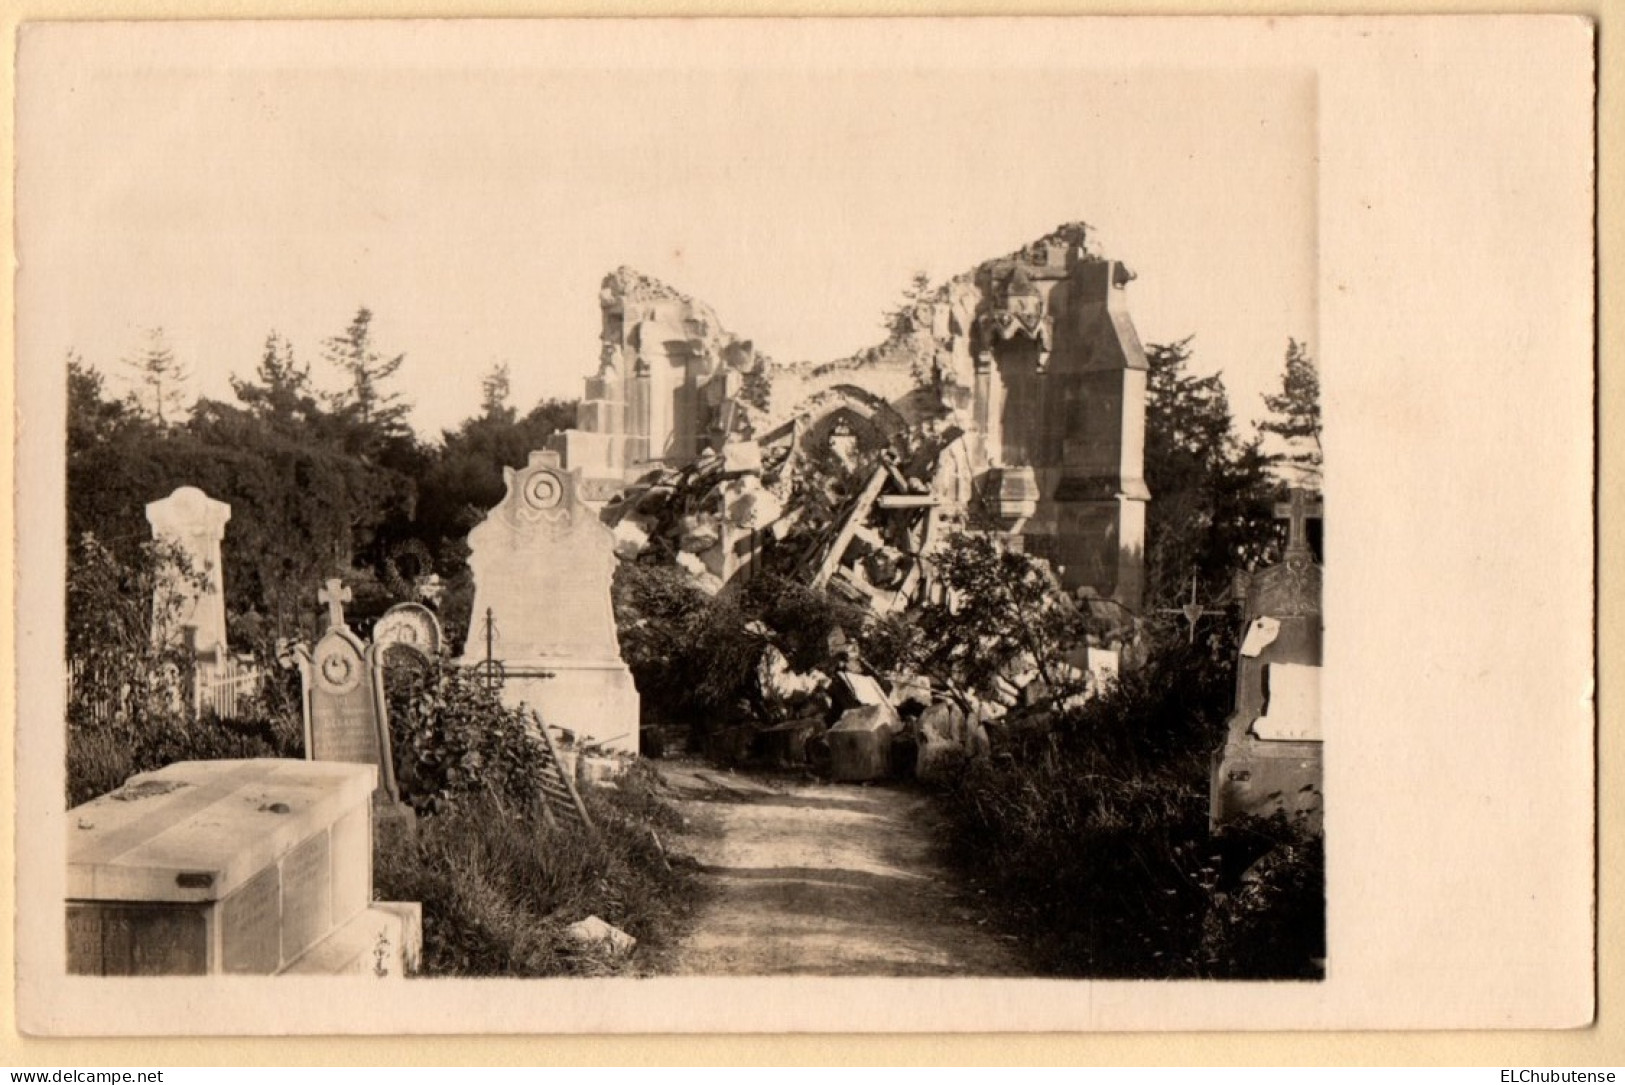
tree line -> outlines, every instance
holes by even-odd
[[[480,411],[430,443],[417,438],[407,423],[410,406],[394,384],[406,355],[379,348],[370,310],[361,306],[345,329],[321,342],[320,359],[343,380],[337,392],[318,391],[309,364],[288,340],[272,330],[249,376],[232,376],[232,398],[185,401],[186,368],[156,328],[128,360],[134,390],[116,397],[101,372],[75,353],[68,354],[67,478],[69,551],[87,534],[116,555],[130,556],[151,537],[143,506],[182,485],[194,485],[234,507],[224,555],[228,613],[249,627],[247,638],[313,635],[314,591],[330,575],[354,581],[361,613],[407,595],[412,580],[432,571],[445,581],[451,611],[467,590],[465,534],[503,497],[502,466],[524,466],[528,453],[574,422],[574,402],[547,399],[522,412],[512,404],[508,366],[496,365],[482,375]],[[1282,535],[1273,513],[1285,473],[1317,487],[1321,460],[1318,375],[1306,345],[1289,341],[1279,393],[1264,397],[1269,416],[1250,439],[1239,436],[1221,375],[1192,376],[1192,339],[1147,348],[1149,369],[1145,476],[1153,497],[1147,510],[1147,609],[1185,602],[1193,591],[1205,602],[1223,598],[1234,571],[1271,559]],[[1285,450],[1266,450],[1267,437]]]
[[[359,612],[407,597],[414,579],[433,573],[441,577],[452,600],[467,589],[465,534],[503,497],[502,465],[522,466],[529,452],[574,422],[575,403],[547,398],[523,413],[511,405],[507,365],[496,365],[483,376],[481,410],[431,443],[417,437],[407,423],[410,406],[395,385],[405,355],[379,349],[372,312],[363,306],[343,331],[321,342],[320,359],[343,378],[338,392],[318,391],[310,365],[287,339],[272,330],[249,376],[232,376],[232,398],[184,400],[187,372],[160,329],[148,333],[141,349],[128,360],[133,389],[121,397],[110,390],[106,374],[74,352],[67,357],[67,521],[70,559],[86,536],[136,568],[151,537],[143,506],[187,484],[233,506],[224,551],[226,600],[236,646],[248,647],[280,637],[313,636],[315,591],[325,578],[339,575],[355,585]]]

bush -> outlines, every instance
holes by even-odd
[[[1084,642],[1086,618],[1069,600],[1046,563],[1009,548],[990,535],[977,531],[951,534],[934,558],[937,576],[946,593],[945,598],[920,608],[918,657],[923,668],[940,679],[972,691],[986,689],[998,674],[1014,666],[1032,665],[1051,687],[1062,685],[1057,665],[1064,650]]]
[[[534,798],[545,750],[526,712],[503,705],[472,671],[438,660],[418,669],[403,667],[386,672],[391,741],[398,782],[404,800],[421,814],[437,814],[475,799],[491,802],[498,810],[523,811]]]
[[[263,694],[242,720],[197,719],[190,694],[194,663],[191,651],[175,634],[186,589],[199,584],[176,549],[148,542],[122,557],[87,533],[70,552],[67,591],[67,648],[72,678],[67,704],[67,804],[73,807],[120,787],[131,776],[179,761],[298,756],[302,740],[300,724]]]
[[[1216,837],[1208,832],[1208,757],[1222,740],[1230,693],[1225,640],[1219,636],[1207,643],[1169,642],[1100,697],[1041,722],[1011,721],[996,758],[965,763],[940,789],[952,821],[952,852],[973,877],[988,884],[1047,974],[1121,978],[1310,978],[1320,976],[1324,947],[1323,854],[1319,840],[1280,819],[1248,822]]]
[[[830,635],[838,628],[858,641],[870,663],[885,669],[906,659],[913,643],[913,630],[905,618],[875,619],[864,610],[789,579],[765,573],[712,597],[697,588],[681,568],[652,564],[622,564],[616,574],[614,600],[622,652],[634,676],[646,713],[643,723],[685,725],[695,737],[705,737],[726,723],[767,722],[776,716],[757,678],[766,650],[777,647],[794,670],[805,672],[828,667]]]

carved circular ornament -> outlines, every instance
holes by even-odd
[[[344,650],[346,646],[340,644],[332,646],[320,655],[316,662],[318,673],[324,686],[332,693],[341,694],[351,691],[360,683],[360,669],[353,658]]]
[[[553,473],[544,470],[533,473],[524,484],[523,496],[529,506],[538,510],[548,510],[557,507],[563,499],[564,489],[562,480]]]

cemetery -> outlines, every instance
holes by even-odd
[[[109,400],[95,370],[71,363],[67,678],[69,971],[99,975],[626,975],[670,971],[728,895],[706,902],[721,803],[830,807],[899,794],[905,831],[932,837],[955,876],[993,886],[988,918],[1020,945],[1025,975],[1318,979],[1324,967],[1318,402],[1288,393],[1314,377],[1306,349],[1290,343],[1276,434],[1314,434],[1274,454],[1235,435],[1221,381],[1189,375],[1187,343],[1142,345],[1126,300],[1135,276],[1075,222],[938,285],[919,281],[887,316],[884,342],[838,361],[778,363],[693,297],[623,266],[601,282],[599,360],[578,403],[545,403],[521,417],[493,372],[483,413],[428,447],[376,386],[364,414],[322,400],[276,337],[235,405],[202,401],[176,424]],[[365,308],[328,352],[387,379]]]

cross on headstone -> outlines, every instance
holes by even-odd
[[[1310,503],[1307,490],[1297,487],[1289,489],[1289,502],[1275,505],[1274,512],[1276,519],[1289,519],[1288,552],[1308,552],[1307,519],[1324,519],[1324,504],[1318,500]]]
[[[329,628],[339,628],[345,626],[345,621],[342,604],[353,600],[353,592],[342,584],[342,580],[334,578],[326,581],[326,586],[318,591],[318,601],[327,604],[329,617]]]

